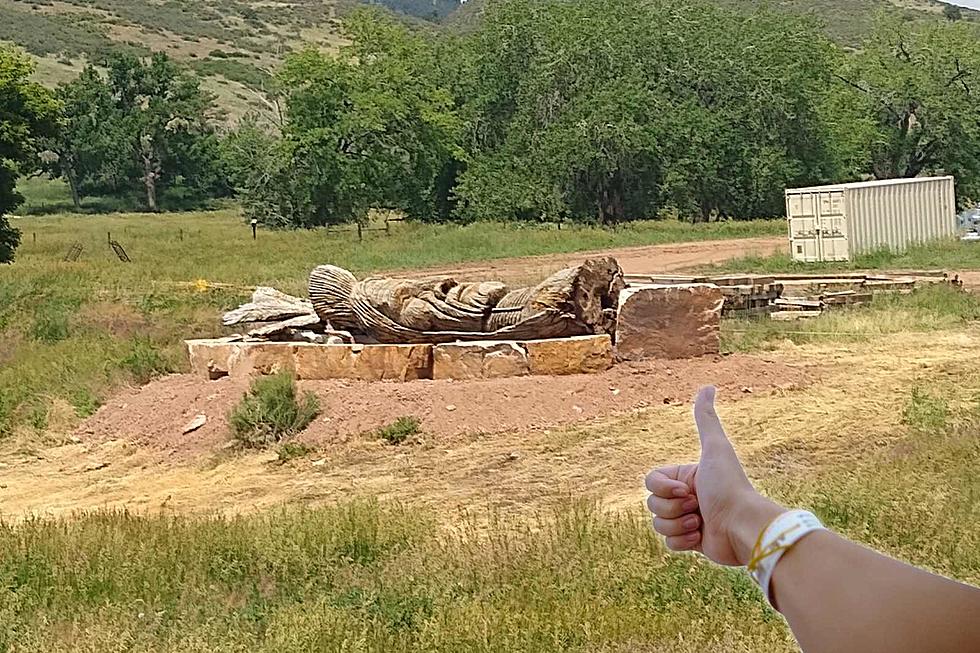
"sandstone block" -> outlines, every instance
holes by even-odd
[[[619,360],[640,360],[652,358],[678,359],[717,354],[720,350],[720,322],[724,299],[720,288],[712,284],[685,284],[681,285],[653,285],[632,287],[625,290],[620,297],[616,342],[616,355]]]
[[[611,336],[603,335],[584,336],[560,339],[535,340],[520,343],[527,349],[531,372],[535,375],[553,375],[592,374],[604,371],[613,365],[613,352]]]
[[[495,342],[487,341],[436,345],[433,350],[433,378],[461,380],[488,378],[504,378],[531,374],[526,350],[516,342]]]
[[[377,381],[388,380],[407,381],[432,378],[433,370],[433,346],[426,344],[411,344],[407,345],[343,345],[352,349],[354,378],[367,381]]]
[[[332,345],[298,344],[295,349],[294,359],[296,376],[301,380],[354,379],[354,354],[350,345]]]

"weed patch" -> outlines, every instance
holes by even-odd
[[[390,425],[378,429],[376,436],[391,445],[398,445],[403,443],[412,437],[416,436],[421,432],[419,418],[410,416],[400,418]]]
[[[277,451],[278,455],[278,463],[285,464],[293,460],[306,457],[315,451],[313,447],[301,443],[291,442],[285,442],[279,446]]]
[[[234,437],[245,447],[254,448],[268,446],[300,432],[316,417],[319,411],[319,403],[311,392],[299,398],[293,374],[285,372],[274,375],[257,378],[241,401],[230,413],[229,420]]]

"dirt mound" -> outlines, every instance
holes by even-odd
[[[528,377],[472,381],[418,381],[406,383],[370,383],[339,380],[301,383],[302,389],[315,392],[320,399],[323,413],[302,436],[303,441],[319,444],[340,442],[386,425],[403,416],[418,417],[426,435],[445,441],[468,436],[514,430],[548,428],[628,413],[648,406],[686,403],[701,384],[715,383],[727,397],[801,387],[812,380],[815,370],[757,357],[735,355],[682,361],[656,361],[619,365],[604,374],[561,377]],[[186,375],[168,377],[114,398],[81,426],[77,435],[85,441],[123,440],[166,452],[182,458],[222,448],[229,440],[226,416],[248,385],[228,378],[212,382]],[[207,425],[191,433],[183,434],[184,427],[199,414],[207,415]]]

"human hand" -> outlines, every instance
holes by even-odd
[[[694,416],[701,443],[701,460],[694,464],[668,466],[651,471],[646,478],[646,487],[651,493],[647,501],[648,508],[654,515],[654,529],[665,537],[668,548],[675,551],[699,551],[716,563],[731,566],[741,566],[747,564],[756,536],[773,518],[785,510],[758,494],[748,479],[734,450],[724,431],[714,407],[715,387],[705,387],[698,393],[694,406]]]

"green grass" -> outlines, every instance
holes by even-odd
[[[313,421],[319,412],[319,401],[312,392],[299,397],[294,376],[289,370],[272,375],[256,378],[252,383],[249,391],[232,410],[229,415],[229,422],[234,438],[245,447],[258,448],[274,444],[299,433]],[[280,459],[284,451],[280,450]]]
[[[980,268],[980,243],[963,241],[956,239],[947,239],[912,247],[902,253],[895,253],[888,250],[880,250],[857,257],[851,262],[804,263],[792,260],[788,254],[778,254],[764,257],[756,256],[744,257],[703,269],[713,274],[740,273],[776,274],[781,273],[814,273],[865,270],[929,270],[942,269],[951,271]]]
[[[796,651],[783,620],[769,610],[743,571],[720,568],[690,555],[670,555],[657,540],[640,510],[623,514],[602,513],[586,501],[574,500],[536,519],[492,517],[488,528],[461,516],[450,530],[439,528],[434,517],[414,507],[358,501],[334,507],[281,510],[240,518],[140,517],[125,513],[104,513],[0,526],[0,651],[300,651],[537,652],[763,650],[773,653]],[[980,583],[980,477],[980,406],[935,410],[944,400],[920,391],[909,395],[906,422],[894,446],[802,476],[776,474],[767,481],[767,492],[787,502],[815,510],[827,524],[842,533],[905,560],[969,582]]]
[[[767,317],[728,319],[722,323],[722,348],[728,352],[748,352],[774,348],[786,340],[798,345],[815,342],[861,342],[874,338],[902,332],[938,332],[964,328],[980,320],[980,295],[963,291],[948,285],[934,285],[920,288],[910,295],[877,295],[870,306],[827,311],[818,317],[792,322],[773,321]]]
[[[52,179],[43,177],[23,177],[17,181],[17,190],[24,196],[25,202],[15,210],[18,215],[40,216],[74,211],[70,189],[66,182],[59,179]],[[97,196],[81,198],[81,211],[88,213],[106,213],[133,210],[136,201],[122,198]]]

